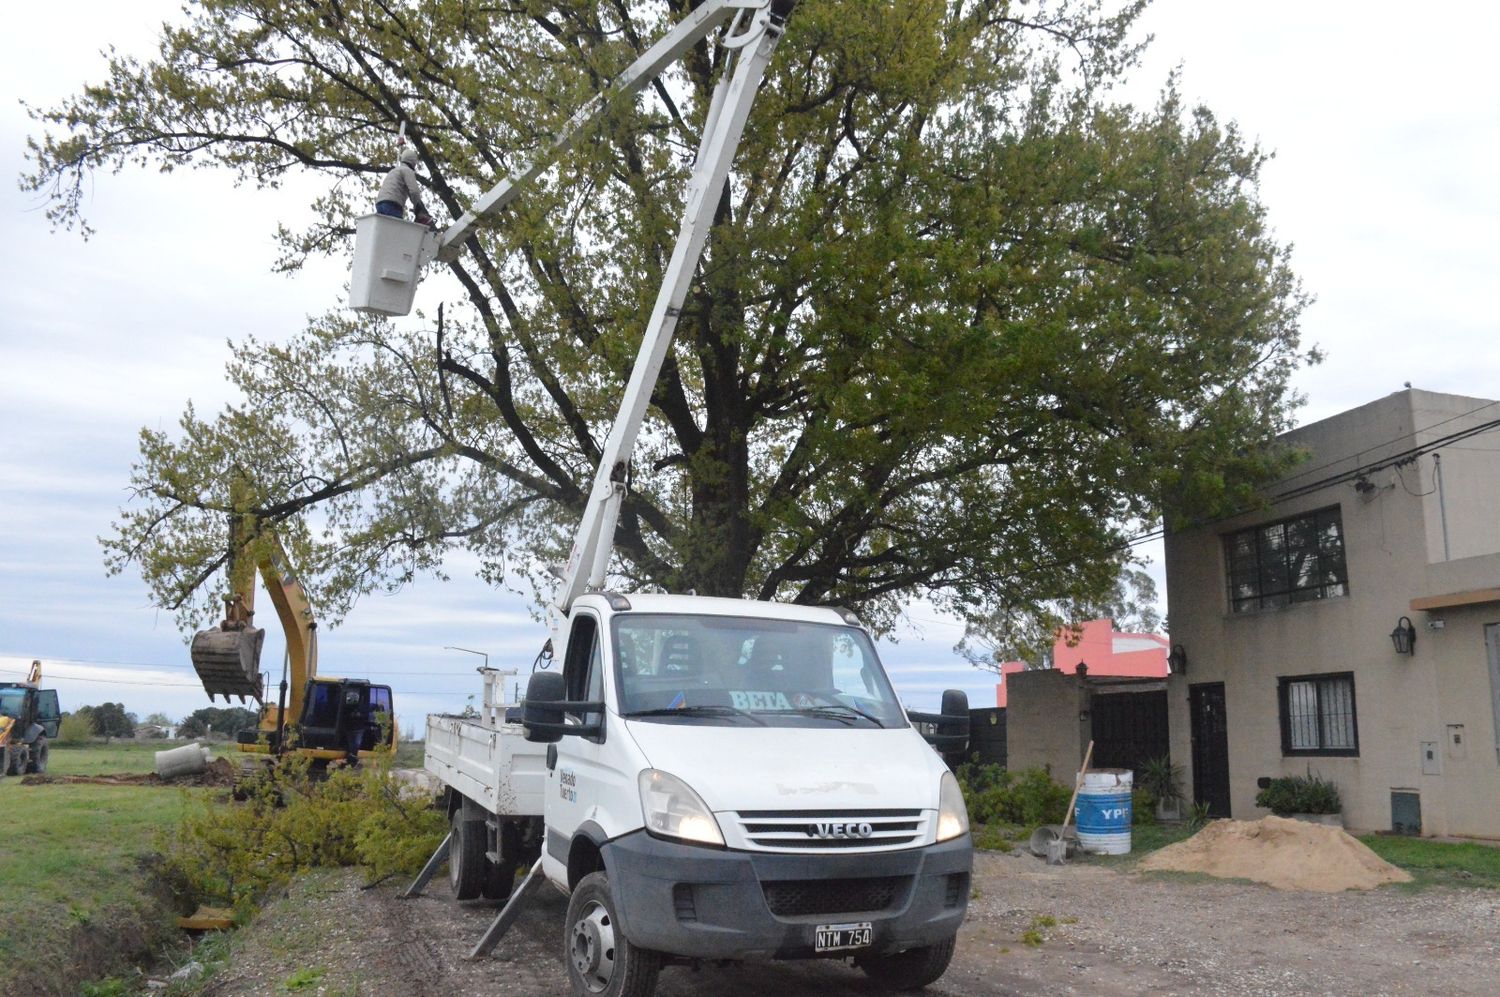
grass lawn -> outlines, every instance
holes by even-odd
[[[1440,885],[1452,886],[1500,888],[1500,847],[1479,844],[1441,842],[1418,838],[1387,835],[1366,835],[1359,839],[1384,859],[1412,874],[1417,887]]]
[[[6,841],[0,852],[0,878],[8,898],[26,897],[26,903],[7,903],[0,913],[0,993],[77,993],[78,975],[97,976],[116,956],[111,940],[123,938],[128,948],[159,936],[169,916],[154,892],[142,859],[154,851],[158,833],[181,818],[189,790],[143,786],[57,785],[22,786],[19,778],[0,779],[0,814],[5,814]],[[52,747],[48,772],[60,774],[91,774],[150,771],[156,747],[128,744]],[[46,986],[21,985],[27,981],[46,980]]]
[[[191,743],[186,741],[157,741],[149,742],[115,741],[108,744],[98,741],[79,746],[51,744],[48,768],[49,774],[64,775],[96,775],[130,773],[145,773],[153,771],[155,752]]]

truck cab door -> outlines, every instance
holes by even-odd
[[[607,728],[596,738],[572,735],[563,737],[556,745],[556,762],[548,771],[545,804],[546,841],[544,846],[545,868],[553,881],[566,882],[566,868],[573,835],[588,822],[598,823],[600,801],[610,784],[618,781],[605,764],[604,748],[608,738]],[[563,672],[568,701],[601,701],[604,697],[604,666],[599,618],[589,612],[580,609],[574,614],[563,659]],[[567,724],[607,723],[605,710],[586,714],[570,713],[563,718]]]
[[[41,726],[49,739],[55,739],[59,736],[60,720],[60,712],[58,696],[56,690],[38,690],[37,695],[37,703],[36,722]]]

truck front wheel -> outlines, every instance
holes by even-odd
[[[606,872],[595,872],[584,877],[573,890],[569,903],[564,933],[565,958],[573,991],[580,997],[646,997],[654,992],[662,960],[659,953],[632,945],[620,932]]]
[[[467,819],[465,815],[466,807],[460,806],[451,817],[448,859],[450,882],[457,900],[471,900],[480,896],[486,878],[487,864],[485,841],[486,828],[483,821]]]
[[[897,990],[910,990],[919,989],[939,979],[947,969],[955,952],[956,935],[934,945],[912,949],[887,956],[875,956],[858,960],[857,965],[873,980],[884,987]]]

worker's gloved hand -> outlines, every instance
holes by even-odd
[[[415,221],[419,224],[425,225],[430,227],[433,226],[433,218],[428,213],[419,213],[415,215]]]

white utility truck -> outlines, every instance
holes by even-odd
[[[967,905],[972,856],[965,805],[955,778],[912,721],[936,722],[949,750],[968,719],[963,693],[949,692],[941,715],[908,714],[897,700],[868,634],[847,610],[753,601],[606,591],[606,574],[631,453],[756,92],[796,0],[706,0],[653,46],[555,140],[550,151],[568,148],[609,107],[637,92],[675,58],[718,28],[731,60],[711,102],[688,190],[681,230],[561,581],[547,615],[551,633],[520,708],[503,703],[504,673],[486,669],[484,708],[478,717],[434,716],[428,720],[425,767],[445,785],[452,833],[412,889],[416,892],[445,858],[458,897],[510,898],[474,952],[487,952],[514,920],[518,904],[544,881],[570,895],[564,938],[566,966],[577,994],[651,994],[659,967],[668,961],[850,957],[876,980],[902,989],[924,985],[945,972]],[[457,253],[479,219],[503,206],[546,165],[539,159],[500,184],[441,236],[420,236],[411,267],[371,258],[368,245],[356,247],[356,285],[415,283],[423,262]],[[411,223],[364,218],[358,231],[362,245],[376,228]],[[397,292],[369,309],[400,313],[410,300]],[[526,865],[532,872],[513,890],[515,874]]]

